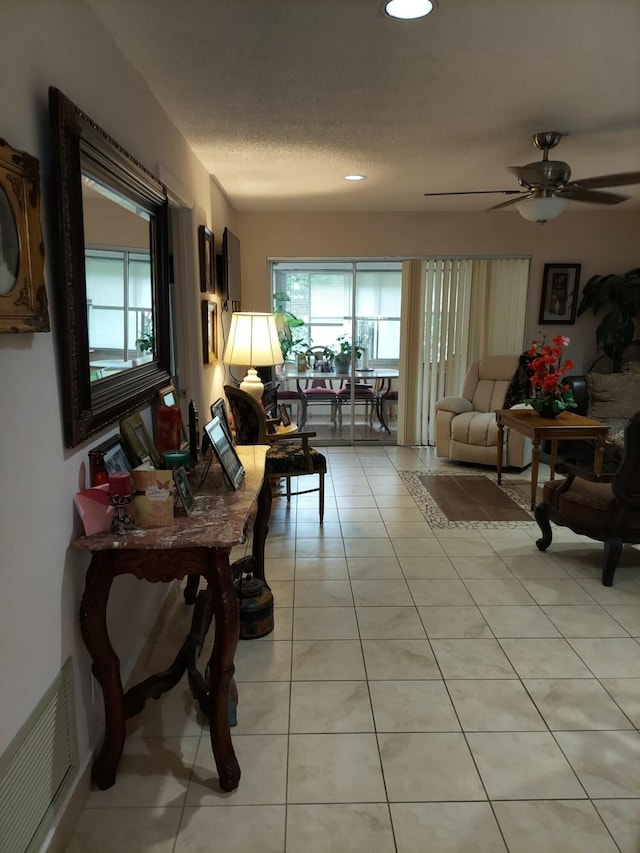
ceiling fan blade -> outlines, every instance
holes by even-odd
[[[495,210],[507,207],[508,206],[516,204],[522,200],[531,198],[535,196],[535,192],[522,192],[518,194],[518,198],[513,198],[487,208],[487,210]]]
[[[425,196],[440,196],[457,195],[480,194],[505,194],[503,195],[519,194],[520,190],[485,190],[483,191],[466,191],[444,192],[438,192],[424,193]]]
[[[592,189],[622,186],[627,186],[640,184],[640,172],[629,172],[623,173],[599,176],[579,180],[573,183],[583,188]]]
[[[621,194],[595,191],[590,189],[583,188],[580,183],[566,185],[565,187],[557,190],[555,194],[560,197],[566,197],[576,201],[614,205],[627,200],[629,196]]]

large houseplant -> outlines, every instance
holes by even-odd
[[[590,278],[585,286],[577,314],[581,315],[591,308],[594,315],[605,312],[596,330],[597,348],[612,360],[613,373],[621,372],[624,352],[634,339],[635,331],[635,322],[640,316],[640,268],[635,268],[623,274],[595,275]]]

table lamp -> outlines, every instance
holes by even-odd
[[[234,312],[232,315],[228,339],[222,361],[231,366],[249,366],[246,375],[240,385],[241,389],[260,401],[264,391],[264,386],[254,366],[272,366],[284,362],[274,315],[270,313],[246,312]]]

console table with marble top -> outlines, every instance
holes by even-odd
[[[80,622],[83,639],[93,662],[92,670],[102,690],[105,715],[105,740],[93,769],[93,780],[99,788],[106,789],[114,784],[125,741],[126,719],[140,711],[149,697],[157,698],[180,680],[188,665],[187,652],[188,640],[169,670],[149,678],[124,693],[118,657],[110,642],[106,619],[107,603],[113,579],[118,575],[129,574],[151,582],[168,582],[190,576],[202,576],[207,584],[214,616],[215,632],[205,693],[209,702],[210,737],[221,786],[224,791],[234,790],[239,784],[240,768],[233,749],[229,725],[229,697],[233,688],[234,658],[239,632],[238,602],[233,584],[234,570],[229,558],[232,547],[247,542],[253,530],[252,563],[255,575],[264,579],[264,550],[271,504],[271,492],[268,480],[264,475],[267,446],[243,446],[236,449],[247,472],[238,489],[233,491],[225,482],[220,466],[214,463],[196,496],[194,513],[189,516],[176,514],[173,525],[151,529],[136,528],[121,535],[109,532],[78,538],[72,543],[75,549],[92,553],[80,610]]]

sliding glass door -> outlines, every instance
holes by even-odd
[[[280,390],[297,391],[304,395],[307,427],[315,430],[319,439],[333,443],[396,443],[397,384],[399,365],[402,263],[398,261],[375,260],[325,261],[272,261],[273,299],[286,358],[286,370],[280,378]]]

